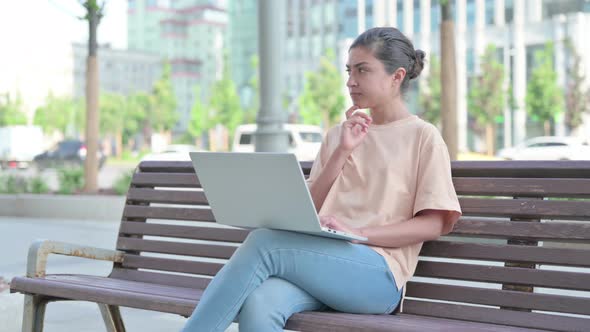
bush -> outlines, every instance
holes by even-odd
[[[27,193],[27,180],[25,177],[14,175],[4,175],[0,177],[0,193],[12,194]]]
[[[118,177],[113,185],[113,188],[115,192],[119,195],[125,195],[128,190],[131,183],[134,172],[134,170],[130,170],[122,174]]]
[[[74,167],[70,168],[64,168],[58,169],[58,178],[59,188],[58,192],[61,194],[71,194],[82,189],[84,185],[84,170],[80,167]]]
[[[45,180],[40,176],[37,176],[30,179],[28,185],[28,192],[31,193],[38,194],[47,193],[50,191],[49,186]]]

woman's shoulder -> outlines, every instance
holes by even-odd
[[[443,139],[440,131],[438,127],[433,124],[429,122],[419,118],[419,121],[416,121],[417,126],[419,126],[420,137],[422,142],[433,144],[443,144],[445,143]]]

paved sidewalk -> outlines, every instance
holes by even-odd
[[[82,242],[87,245],[105,248],[114,248],[119,222],[62,220],[7,217],[0,217],[0,276],[6,283],[0,282],[0,332],[16,332],[21,330],[23,294],[10,294],[7,288],[2,290],[14,276],[25,274],[27,250],[30,243],[35,239],[43,238],[74,243]],[[97,304],[85,302],[58,302],[48,304],[45,320],[45,332],[104,332],[105,328]],[[120,308],[128,331],[156,332],[169,331],[179,331],[184,324],[185,318],[175,315],[128,308]],[[103,262],[95,262],[83,259],[57,256],[50,256],[48,263],[48,273],[69,273],[81,271],[86,274],[106,275],[110,270],[111,264]],[[237,324],[233,324],[227,331],[238,332]]]

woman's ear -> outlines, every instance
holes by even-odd
[[[393,83],[399,86],[401,85],[406,75],[406,70],[402,67],[401,67],[397,69],[396,70],[393,75]]]

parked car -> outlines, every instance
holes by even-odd
[[[544,136],[534,138],[527,140],[515,147],[503,149],[498,152],[499,157],[509,160],[590,160],[590,147],[586,141],[573,137]]]
[[[284,128],[288,133],[289,143],[288,152],[295,154],[298,160],[303,161],[313,161],[319,151],[323,138],[323,130],[318,126],[294,124],[285,124]],[[254,135],[257,127],[256,124],[246,124],[238,126],[235,132],[232,150],[236,152],[254,152],[255,148]]]
[[[43,151],[43,136],[42,129],[38,126],[16,125],[18,126],[12,126],[0,127],[0,169],[24,169],[29,167],[34,157]]]
[[[186,144],[172,144],[174,145],[169,145],[161,152],[148,154],[141,158],[142,161],[190,161],[189,152],[194,152],[203,151],[195,146]]]
[[[51,168],[73,166],[83,167],[87,152],[87,147],[83,141],[70,139],[72,140],[65,140],[58,143],[52,148],[34,157],[33,164],[40,170]],[[106,160],[106,157],[100,148],[97,153],[99,162],[99,169],[102,168]]]

